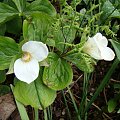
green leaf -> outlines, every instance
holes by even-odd
[[[119,60],[120,62],[120,43],[114,40],[110,40],[115,50],[117,57]]]
[[[47,107],[54,102],[54,101],[56,97],[56,91],[53,90],[49,88],[45,85],[43,83],[41,79],[43,78],[39,77],[36,80],[30,84],[25,83],[21,81],[18,81],[15,86],[14,91],[14,95],[17,100],[25,105],[30,105],[35,108],[39,109],[43,109]]]
[[[17,103],[17,107],[18,109],[20,114],[21,120],[29,120],[29,117],[28,116],[25,108],[24,105],[15,99],[16,105]],[[12,93],[14,89],[14,88],[11,84]]]
[[[31,14],[33,12],[37,12],[37,11],[46,13],[52,16],[55,16],[56,15],[56,11],[52,4],[51,4],[49,0],[37,0],[31,3],[31,4],[27,6],[25,13],[27,14]]]
[[[106,3],[105,1],[102,8],[103,14],[102,12],[101,19],[99,19],[103,22],[107,19],[111,17],[113,17],[120,18],[120,13],[117,8],[119,4],[116,6],[115,6],[108,0],[106,0]]]
[[[64,58],[76,65],[76,67],[77,67],[81,70],[88,73],[93,72],[94,68],[94,66],[96,63],[90,56],[84,53],[72,53],[74,54],[70,54]]]
[[[6,73],[3,69],[2,72],[0,69],[0,83],[3,83],[5,81],[6,77]]]
[[[55,44],[57,45],[55,45],[58,50],[62,52],[66,50],[66,49],[69,47],[65,45],[65,43],[69,43],[69,44],[73,42],[75,38],[76,31],[77,30],[69,26],[65,26],[61,29],[59,26],[53,33],[54,38],[53,39],[55,40]]]
[[[47,35],[51,26],[53,20],[52,17],[44,13],[40,12],[38,12],[31,14],[31,16],[32,21],[28,26],[28,31],[29,29],[28,34],[29,41],[30,40],[41,41],[45,43],[47,39]]]
[[[0,85],[0,96],[4,95],[10,92],[10,88],[6,85]]]
[[[17,55],[18,53],[18,45],[17,44],[12,38],[0,36],[0,70],[4,70],[4,69],[8,68],[13,57]]]
[[[2,23],[8,21],[14,17],[14,16],[18,14],[17,10],[12,7],[9,6],[9,5],[2,3],[0,3],[0,23]]]
[[[26,0],[12,0],[15,4],[16,5],[19,12],[22,13],[26,6]]]
[[[114,99],[112,99],[108,101],[108,111],[109,113],[113,112],[117,105],[117,101]]]
[[[64,59],[60,58],[57,54],[53,53],[49,53],[48,60],[48,62],[49,66],[44,68],[43,79],[44,84],[45,84],[50,88],[56,90],[60,90],[65,88],[71,83],[73,78],[73,74],[72,69],[69,63],[67,63]]]
[[[17,35],[21,33],[22,25],[22,20],[19,16],[15,16],[17,17],[13,17],[15,18],[7,22],[6,23],[6,28],[8,33],[10,33],[17,34]]]

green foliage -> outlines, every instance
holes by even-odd
[[[88,84],[89,78],[87,73],[93,72],[97,61],[96,61],[87,54],[83,53],[82,49],[84,44],[87,40],[89,36],[94,36],[98,32],[106,34],[107,38],[114,38],[119,30],[118,20],[120,17],[120,6],[119,4],[120,0],[103,0],[97,1],[83,0],[73,0],[68,2],[67,0],[62,0],[58,2],[59,3],[57,10],[59,11],[57,14],[54,7],[49,0],[4,0],[4,2],[0,2],[0,36],[0,45],[0,83],[5,82],[6,75],[4,70],[9,68],[7,75],[13,73],[14,63],[17,58],[21,55],[22,49],[21,51],[22,46],[25,42],[30,40],[39,41],[47,44],[50,52],[48,58],[44,61],[49,63],[40,62],[40,66],[46,64],[46,66],[40,68],[40,74],[38,78],[34,82],[27,84],[16,79],[14,89],[12,86],[13,93],[20,113],[23,119],[30,119],[26,115],[26,111],[23,105],[30,105],[36,109],[44,109],[53,103],[55,99],[57,90],[61,90],[67,87],[74,105],[76,113],[80,112],[80,117],[78,114],[78,119],[82,118],[81,115],[86,115],[82,117],[87,119],[87,114],[86,112],[110,79],[110,77],[114,71],[120,60],[120,46],[119,42],[114,41],[110,40],[116,52],[117,58],[108,72],[100,85],[93,96],[89,103],[87,105]],[[78,68],[86,74],[84,74],[83,91],[83,96],[81,99],[81,108],[79,112],[76,104],[68,86],[72,83],[73,75],[72,67],[70,67],[74,64]],[[119,97],[115,97],[109,100],[108,105],[108,111],[111,112],[115,111]],[[10,91],[8,86],[0,85],[0,96]],[[3,37],[6,35],[13,37],[15,41],[9,37]],[[120,85],[116,85],[116,88],[119,89]],[[112,21],[113,17],[115,19]]]
[[[34,1],[29,5],[26,7],[25,13],[27,14],[31,14],[33,12],[39,12],[37,11],[42,12],[43,12],[48,14],[52,16],[55,16],[56,14],[56,10],[55,9],[49,1],[50,0],[36,0]]]
[[[0,35],[2,35],[2,37],[5,33],[6,29],[6,25],[5,24],[1,24],[0,27]]]
[[[95,59],[94,61],[93,58],[92,58],[88,55],[84,53],[78,52],[76,53],[70,54],[65,57],[65,59],[66,59],[74,64],[81,70],[88,73],[93,72],[94,68],[94,65],[96,65]]]
[[[15,16],[17,17],[13,17],[15,18],[11,20],[7,22],[6,23],[6,32],[19,35],[21,33],[22,25],[22,20],[19,16]]]
[[[46,41],[48,32],[51,26],[53,20],[52,17],[44,13],[44,14],[41,12],[34,12],[36,13],[32,13],[30,19],[31,20],[32,18],[32,20],[28,26],[28,31],[29,29],[28,34],[28,39],[31,40],[40,41],[45,42]]]
[[[15,4],[19,12],[22,14],[22,13],[24,10],[26,6],[26,0],[12,0]]]
[[[0,83],[4,82],[6,78],[6,75],[4,70],[2,71],[0,71]]]
[[[101,23],[102,23],[107,19],[112,18],[110,17],[120,18],[120,13],[118,9],[119,5],[119,4],[116,5],[112,4],[110,0],[106,0],[103,5],[102,10],[103,12],[101,16]]]
[[[27,40],[28,38],[28,26],[29,24],[27,20],[25,19],[23,22],[23,36],[24,40]]]
[[[56,90],[60,90],[65,88],[66,87],[72,82],[73,74],[71,67],[64,59],[60,58],[57,54],[53,53],[49,53],[48,60],[48,62],[49,66],[44,68],[43,79],[44,84],[45,84],[50,88]]]
[[[0,3],[0,17],[1,15],[0,20],[0,24],[4,22],[9,21],[10,19],[14,19],[12,18],[18,14],[17,10],[12,7],[9,6],[9,5],[2,3]]]
[[[54,31],[53,35],[54,33],[53,37],[54,36],[53,38],[55,42],[55,46],[59,51],[64,52],[66,49],[67,48],[69,47],[64,44],[67,43],[72,43],[74,41],[76,32],[76,31],[77,30],[72,27],[65,25],[67,26],[62,26],[62,28],[61,28],[58,26],[59,27],[55,26],[58,28]]]
[[[43,83],[41,79],[42,79],[40,75],[35,81],[30,84],[25,83],[20,81],[17,82],[14,88],[14,95],[17,100],[25,105],[30,105],[35,108],[39,109],[43,109],[47,107],[54,102],[56,96],[56,92],[53,90],[49,88],[45,85]]]
[[[18,46],[14,40],[12,38],[0,36],[0,70],[5,70],[3,69],[9,68],[10,63],[13,57],[17,55],[18,53]]]
[[[120,43],[114,40],[110,40],[115,50],[117,57],[119,60],[120,62]]]

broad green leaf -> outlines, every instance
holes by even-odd
[[[17,107],[18,109],[20,114],[21,120],[29,120],[29,118],[27,114],[27,112],[24,105],[15,99],[16,105],[17,103]],[[12,93],[14,90],[14,88],[11,84]]]
[[[73,74],[72,69],[69,63],[67,63],[64,59],[60,58],[57,54],[53,53],[49,53],[48,60],[48,62],[49,66],[44,68],[43,79],[44,84],[45,84],[50,88],[56,90],[60,90],[65,88],[71,83],[73,78]]]
[[[31,14],[31,16],[32,21],[28,26],[28,31],[29,29],[28,34],[29,41],[30,40],[34,40],[37,41],[35,40],[39,41],[46,42],[47,36],[48,33],[51,26],[53,20],[52,17],[44,13],[40,12],[38,12]]]
[[[96,64],[94,60],[88,55],[84,53],[74,53],[72,54],[71,54],[65,57],[65,59],[66,59],[76,65],[76,67],[77,67],[81,70],[88,73],[93,72],[94,68],[95,63]]]
[[[6,85],[0,85],[0,96],[4,95],[10,92],[10,88]]]
[[[0,51],[1,51],[7,55],[8,56],[13,56],[17,54],[18,52],[18,45],[12,38],[8,37],[0,36]]]
[[[12,0],[15,4],[16,5],[19,12],[22,13],[26,6],[26,0]]]
[[[11,61],[13,57],[17,55],[18,53],[18,46],[14,40],[12,38],[0,36],[0,70],[3,70],[9,67]]]
[[[53,90],[49,88],[45,85],[43,83],[41,79],[43,79],[39,76],[35,81],[30,84],[25,83],[21,81],[18,81],[15,86],[14,89],[14,95],[16,99],[20,102],[25,105],[30,105],[35,108],[39,109],[43,109],[47,107],[54,102],[54,101],[56,97],[56,92]]]
[[[22,25],[22,20],[19,16],[15,16],[17,17],[13,17],[15,18],[7,22],[6,23],[6,28],[8,33],[10,33],[17,34],[17,35],[21,33]]]
[[[66,48],[67,48],[69,47],[65,45],[65,43],[69,43],[69,44],[73,42],[75,38],[75,36],[76,30],[73,28],[69,26],[65,26],[62,28],[58,27],[53,33],[53,37],[54,35],[53,39],[55,40],[55,46],[58,50],[62,52],[66,50]]]
[[[102,12],[101,19],[99,19],[103,22],[107,19],[111,17],[113,17],[120,18],[120,13],[117,8],[117,7],[119,4],[116,6],[113,5],[110,1],[111,0],[106,0],[106,3],[105,1],[102,8],[103,14]]]
[[[4,82],[6,78],[6,73],[3,69],[2,72],[0,69],[0,83]]]
[[[110,40],[115,50],[117,57],[119,60],[120,62],[120,43],[114,40]]]
[[[31,4],[27,6],[25,13],[27,14],[31,14],[32,12],[36,12],[37,11],[46,13],[52,16],[55,16],[56,15],[56,11],[52,4],[51,4],[49,0],[37,0],[31,3]]]
[[[114,99],[112,99],[108,101],[108,111],[109,113],[113,112],[117,105],[117,101]]]
[[[9,6],[9,5],[2,3],[0,3],[0,24],[4,22],[8,21],[14,17],[14,16],[18,14],[17,10],[12,7]]]
[[[5,0],[2,2],[16,9],[17,11],[17,7],[13,1],[14,0]]]

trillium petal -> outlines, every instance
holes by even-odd
[[[41,43],[43,42],[33,41],[28,41],[30,42],[26,42],[22,47],[22,51],[25,51],[30,53],[32,57],[33,57],[39,61],[39,62],[45,59],[46,57],[47,59],[48,53],[48,49],[46,45],[47,44]]]
[[[99,60],[102,59],[101,56],[101,50],[100,52],[99,48],[96,43],[94,39],[93,38],[89,38],[88,40],[83,47],[83,51],[88,54],[92,57]]]
[[[115,55],[112,49],[108,47],[103,47],[105,48],[101,48],[101,54],[104,60],[109,61],[113,60],[115,56]]]
[[[14,64],[14,72],[16,76],[19,80],[23,81],[29,84],[30,83],[35,80],[38,76],[39,72],[39,64],[37,60],[36,59],[32,59],[28,62],[25,62],[21,59],[17,59]]]
[[[96,43],[98,46],[99,47],[107,47],[108,43],[108,41],[106,37],[104,35],[103,37],[101,33],[98,33],[93,37],[96,42]]]

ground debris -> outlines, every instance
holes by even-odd
[[[13,98],[12,94],[10,93],[5,95],[4,95],[0,97],[0,120],[6,120],[8,117],[9,119],[9,117],[16,108]]]

